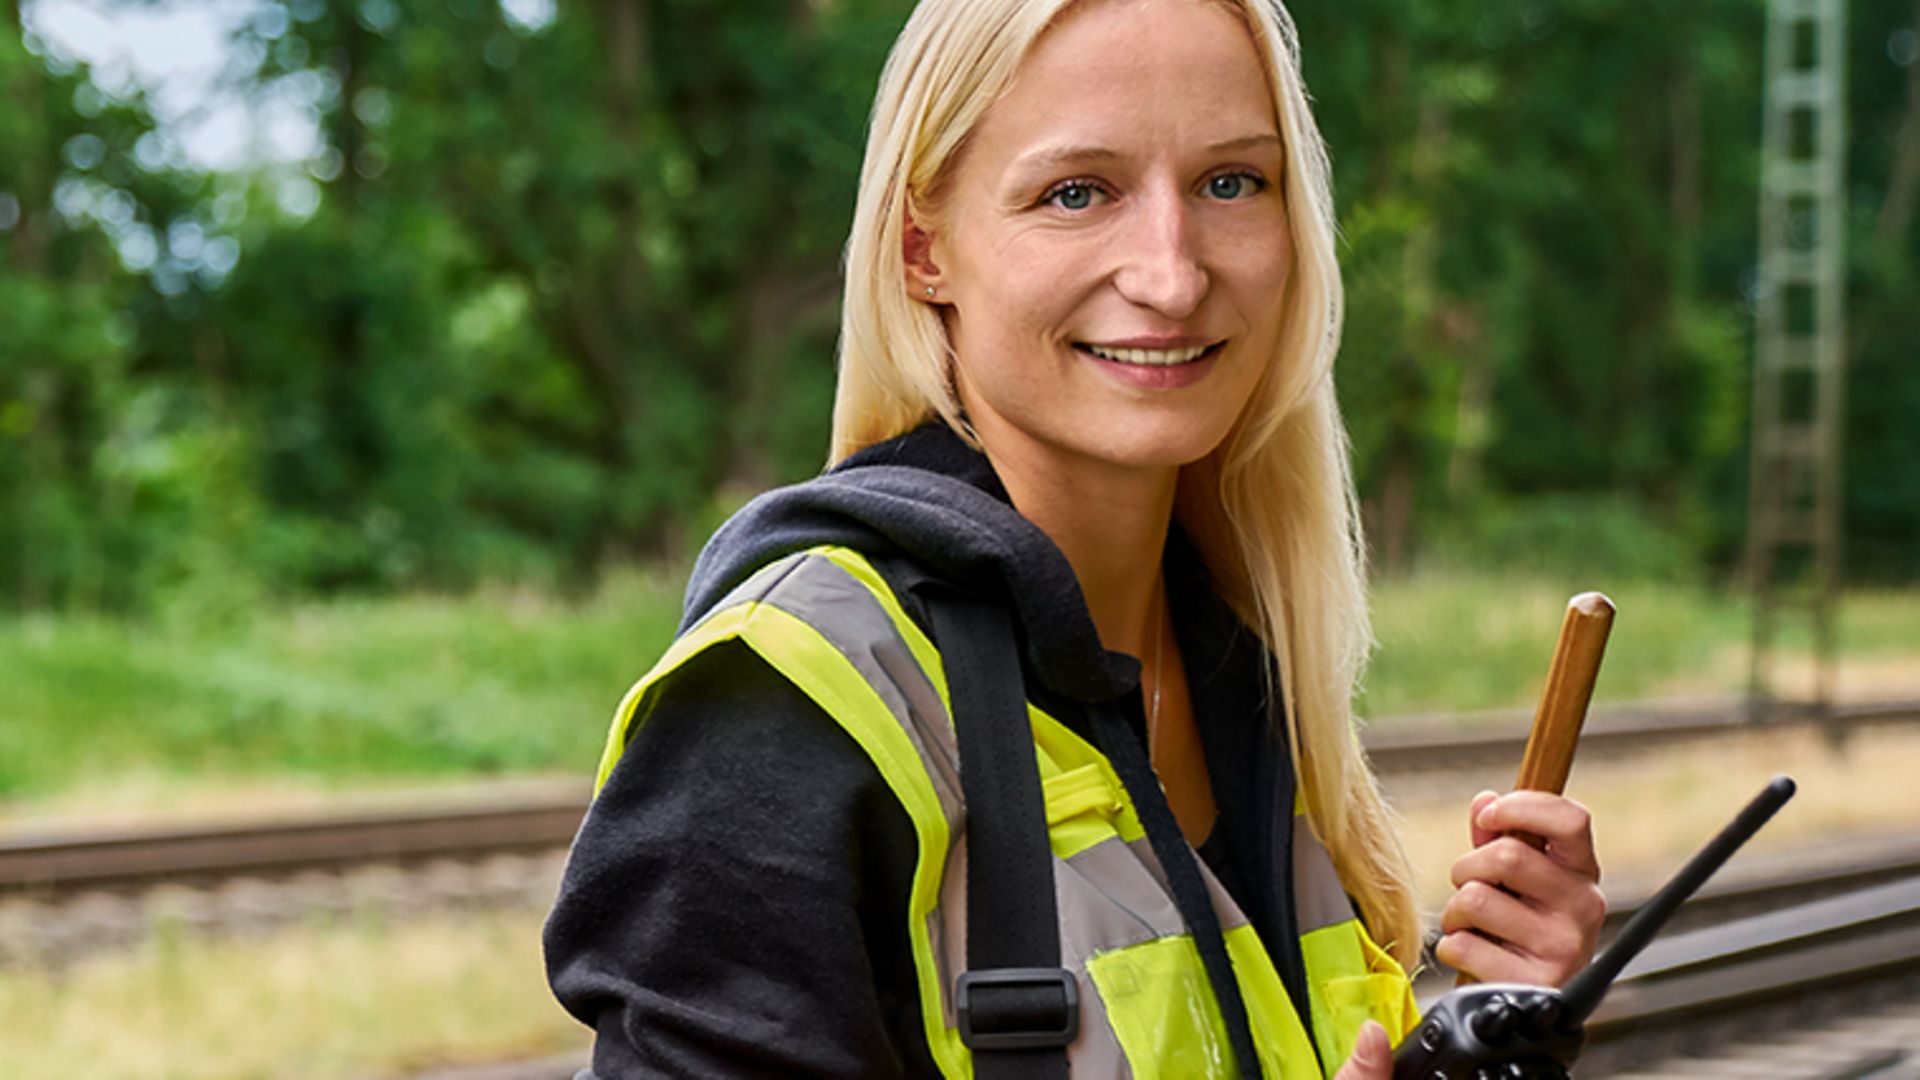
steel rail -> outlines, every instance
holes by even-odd
[[[383,862],[420,862],[440,858],[479,858],[494,854],[553,850],[569,844],[583,815],[587,797],[584,793],[525,800],[508,805],[336,815],[312,820],[256,823],[212,828],[112,832],[104,834],[15,838],[0,844],[0,897],[17,893],[51,898],[83,891],[127,892],[167,883],[194,883],[248,876],[275,876]]]
[[[1670,1022],[1704,1010],[1765,998],[1800,994],[1826,984],[1851,981],[1892,969],[1913,972],[1920,963],[1920,877],[1916,877],[1681,934],[1655,942],[1626,970],[1589,1026],[1596,1040],[1627,1031],[1654,1019]]]
[[[1758,733],[1801,730],[1841,737],[1875,727],[1920,723],[1920,700],[1838,706],[1825,716],[1783,715],[1761,720],[1753,720],[1743,705],[1723,703],[1709,706],[1664,706],[1643,704],[1596,707],[1580,738],[1583,757],[1618,756],[1678,742],[1736,737]],[[1522,710],[1502,710],[1473,716],[1420,716],[1377,722],[1369,727],[1363,740],[1374,768],[1385,775],[1462,769],[1491,762],[1508,763],[1519,760],[1524,750],[1530,714]]]
[[[1831,841],[1816,848],[1769,855],[1743,855],[1703,887],[1674,915],[1665,932],[1668,937],[1699,927],[1720,924],[1920,876],[1920,833]],[[1605,886],[1611,907],[1602,935],[1604,941],[1651,896],[1658,883],[1633,881]]]
[[[1845,1077],[1894,1076],[1884,1069],[1920,1066],[1920,1024],[1905,1032],[1859,1022],[1890,1006],[1910,1013],[1920,987],[1920,876],[1657,940],[1629,967],[1588,1026],[1588,1050],[1582,1057],[1581,1075]]]

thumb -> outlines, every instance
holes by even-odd
[[[1392,1075],[1392,1048],[1386,1029],[1375,1020],[1367,1020],[1356,1036],[1353,1052],[1338,1074],[1336,1080],[1388,1080]]]

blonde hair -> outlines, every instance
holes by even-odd
[[[1264,55],[1286,154],[1284,192],[1295,253],[1281,345],[1226,439],[1209,456],[1181,469],[1175,515],[1201,552],[1221,594],[1275,655],[1308,819],[1329,850],[1372,935],[1409,967],[1420,954],[1421,927],[1404,852],[1357,736],[1350,700],[1372,642],[1366,614],[1363,541],[1332,376],[1343,314],[1329,165],[1300,77],[1297,34],[1280,0],[1212,0],[1240,13]],[[908,294],[903,247],[905,210],[933,205],[966,137],[1007,88],[1032,44],[1074,0],[921,0],[895,44],[880,79],[848,248],[831,457],[835,461],[938,417],[970,439],[950,377],[950,345],[937,312]]]

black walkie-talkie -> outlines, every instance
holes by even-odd
[[[1394,1080],[1562,1080],[1584,1045],[1586,1022],[1622,970],[1648,945],[1673,913],[1795,794],[1794,780],[1777,775],[1726,828],[1699,852],[1626,923],[1613,943],[1560,990],[1520,984],[1475,984],[1450,991],[1430,1008],[1419,1027],[1402,1041],[1395,1054]]]

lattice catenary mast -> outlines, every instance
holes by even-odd
[[[1795,705],[1824,715],[1835,691],[1836,627],[1841,558],[1843,405],[1845,358],[1845,0],[1770,0],[1767,34],[1758,285],[1748,565],[1753,593],[1751,699],[1757,716]],[[1815,667],[1809,698],[1783,692],[1775,665],[1779,631],[1790,617],[1810,621]]]

